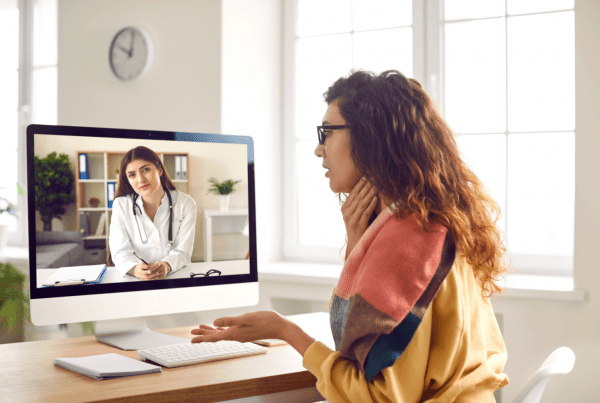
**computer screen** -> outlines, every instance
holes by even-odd
[[[256,305],[258,300],[253,139],[249,137],[215,134],[43,125],[30,125],[27,130],[27,181],[31,311],[32,324],[39,326],[90,321],[102,321]],[[164,265],[163,278],[149,279],[134,268],[142,263]]]

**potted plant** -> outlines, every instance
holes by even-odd
[[[23,341],[24,337],[24,326],[25,320],[29,318],[29,297],[26,291],[28,288],[26,284],[27,276],[23,274],[10,264],[0,263],[0,343],[10,343]]]
[[[0,217],[6,214],[11,214],[16,216],[15,210],[13,205],[4,197],[0,197]],[[2,222],[0,222],[0,251],[2,251],[6,246],[8,238],[8,232],[9,226]]]
[[[220,200],[220,207],[221,211],[227,211],[229,207],[230,195],[232,193],[235,191],[234,186],[241,181],[239,180],[234,182],[232,179],[230,179],[220,183],[214,178],[210,178],[209,182],[213,185],[208,189],[207,194],[212,193],[219,195]]]
[[[34,163],[35,199],[36,211],[40,212],[41,219],[44,224],[43,231],[52,231],[52,219],[55,218],[61,219],[65,212],[65,208],[68,204],[73,203],[75,198],[73,193],[74,181],[74,175],[71,169],[71,164],[68,158],[67,154],[61,154],[57,157],[57,152],[53,152],[44,158],[34,157]]]

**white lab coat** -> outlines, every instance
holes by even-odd
[[[151,264],[160,261],[168,262],[174,272],[190,263],[194,243],[197,214],[196,203],[189,195],[176,190],[171,192],[173,207],[173,224],[172,229],[173,249],[168,253],[167,248],[169,221],[169,201],[165,192],[153,221],[144,210],[142,197],[138,196],[136,202],[140,209],[136,209],[136,215],[140,225],[139,229],[133,213],[133,199],[132,195],[118,197],[113,202],[110,229],[109,243],[112,259],[118,272],[123,276],[134,266],[142,262],[133,253],[134,251],[147,262]],[[144,245],[139,231],[144,232],[144,228],[149,242]]]

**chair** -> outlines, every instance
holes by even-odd
[[[575,360],[575,353],[568,347],[560,347],[551,353],[541,366],[529,379],[521,389],[517,396],[512,403],[538,403],[549,380],[550,376],[557,374],[567,374],[571,372],[574,366]]]

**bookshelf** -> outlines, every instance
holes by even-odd
[[[108,243],[110,218],[113,210],[109,207],[108,192],[108,186],[112,183],[116,188],[118,181],[117,169],[119,169],[120,161],[126,152],[96,151],[77,151],[76,191],[77,223],[78,230],[83,232],[80,213],[88,212],[90,226],[88,235],[83,235],[84,247],[95,247],[104,248],[106,264],[109,264],[109,247]],[[157,153],[161,160],[167,172],[175,184],[176,189],[189,194],[190,168],[189,153],[173,152],[175,153]],[[176,156],[184,156],[187,160],[187,179],[176,179]],[[81,167],[81,154],[87,155],[87,167]],[[87,169],[88,179],[80,179],[80,171]],[[94,198],[98,199],[99,203],[95,206],[89,202]],[[103,213],[106,218],[101,226],[99,232],[99,226]]]

